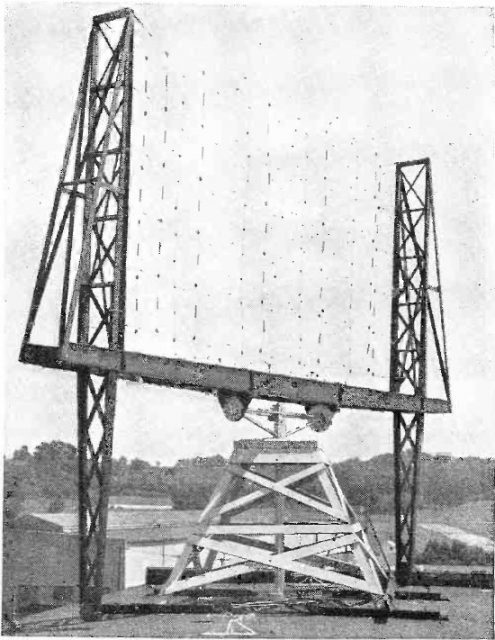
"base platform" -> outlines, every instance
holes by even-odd
[[[382,601],[378,601],[370,594],[358,594],[340,589],[330,588],[326,585],[304,585],[287,583],[285,597],[281,599],[274,599],[275,592],[271,585],[258,584],[255,588],[248,588],[244,585],[215,584],[178,594],[167,596],[155,594],[149,589],[138,598],[133,593],[133,598],[128,601],[122,599],[112,602],[107,598],[102,608],[102,614],[109,615],[192,614],[228,614],[239,615],[253,613],[279,615],[338,616],[371,618],[376,622],[385,622],[389,619],[398,618],[414,620],[449,620],[440,610],[414,607],[398,607],[385,605]]]

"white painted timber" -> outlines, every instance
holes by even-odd
[[[262,523],[252,524],[237,523],[233,524],[218,525],[212,524],[208,529],[208,535],[226,535],[230,534],[247,535],[267,535],[282,534],[286,535],[307,534],[335,534],[354,533],[360,531],[361,528],[359,523],[343,524],[329,524],[325,523],[305,524],[294,523],[282,524],[268,524]]]
[[[279,493],[300,503],[338,519],[342,517],[341,512],[319,500],[302,494],[271,480],[247,470],[240,468],[232,467],[232,471],[242,477],[252,482],[271,490],[272,492]]]
[[[372,584],[368,584],[366,580],[356,578],[327,569],[322,569],[298,562],[294,559],[294,555],[299,558],[312,552],[307,553],[307,546],[302,554],[300,548],[291,551],[273,555],[260,549],[255,550],[247,545],[243,545],[225,540],[219,540],[208,538],[201,538],[196,542],[201,546],[219,551],[246,560],[312,577],[322,581],[328,582],[379,595],[383,593],[382,588]],[[319,543],[321,551],[323,546],[327,551],[335,541],[325,541]],[[317,545],[308,545],[312,548]]]

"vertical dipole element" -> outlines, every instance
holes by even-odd
[[[126,262],[129,186],[130,135],[132,100],[132,73],[134,17],[131,10],[94,17],[88,48],[90,56],[86,82],[88,86],[86,147],[83,158],[84,168],[74,175],[73,182],[83,190],[82,245],[70,305],[60,332],[61,348],[67,349],[76,312],[77,316],[77,342],[81,345],[98,345],[120,352],[124,350]],[[104,568],[117,384],[117,375],[111,371],[99,376],[83,369],[77,375],[79,482],[80,592],[81,615],[84,620],[94,619],[99,613],[105,586]],[[105,23],[111,21],[121,21],[121,29],[105,30]]]
[[[447,399],[450,400],[441,291],[439,277],[438,252],[434,216],[430,159],[424,159],[396,164],[396,177],[391,320],[390,391],[403,392],[425,399],[427,394],[427,335],[430,328],[433,334],[439,366]],[[419,470],[424,428],[424,410],[413,414],[396,411],[393,418],[394,440],[396,556],[396,577],[399,584],[409,583],[414,560],[415,540],[415,519],[419,482]],[[429,236],[431,223],[433,224],[437,285],[432,287],[429,282]],[[431,296],[434,292],[439,295],[442,341],[438,334]]]

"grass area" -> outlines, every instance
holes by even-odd
[[[438,523],[456,527],[475,534],[491,537],[493,528],[493,505],[488,501],[478,501],[454,507],[441,507],[434,509],[419,509],[417,515],[417,523]],[[372,514],[371,519],[390,564],[394,561],[394,547],[387,542],[395,542],[395,522],[393,514]],[[439,535],[425,530],[418,526],[416,533],[416,553],[422,553],[431,538]],[[370,542],[376,548],[371,535]]]
[[[432,508],[420,510],[418,517],[418,522],[431,523],[439,523],[460,528],[468,532],[491,537],[493,532],[493,503],[489,501],[480,501],[467,503],[454,507]]]

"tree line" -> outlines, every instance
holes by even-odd
[[[14,452],[11,458],[4,458],[4,522],[8,522],[22,512],[36,509],[40,511],[63,511],[68,502],[77,498],[77,449],[71,444],[61,441],[41,442],[31,453],[25,445]],[[112,460],[112,495],[163,498],[164,502],[168,501],[177,509],[200,509],[204,507],[227,462],[221,455],[210,457],[179,460],[173,467],[150,463],[137,458],[130,460],[124,457]],[[423,453],[422,460],[419,506],[456,506],[467,502],[491,499],[493,483],[494,459],[472,457],[443,459]],[[371,513],[392,513],[394,508],[394,467],[392,454],[383,454],[364,461],[355,457],[335,464],[333,468],[351,504],[357,507],[363,507]]]

